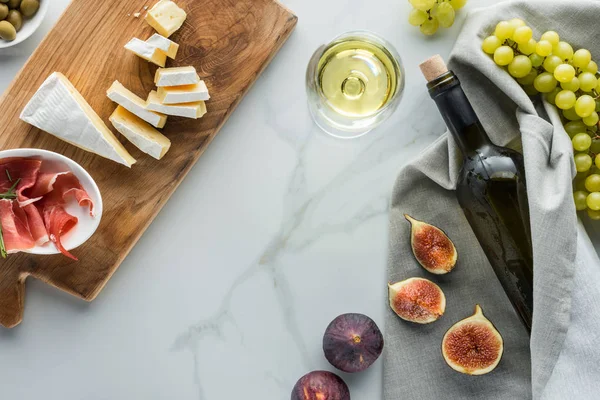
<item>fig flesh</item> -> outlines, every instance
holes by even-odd
[[[434,283],[424,278],[412,278],[389,285],[389,298],[390,306],[395,313],[401,318],[407,321],[423,324],[434,322],[444,314],[446,305],[446,299],[444,294],[440,287]]]
[[[291,395],[291,400],[350,400],[350,396],[349,389],[345,382],[340,377],[333,373],[326,371],[314,371],[305,375],[296,382]]]
[[[415,219],[405,213],[405,217],[411,224],[411,245],[414,256],[422,267],[431,273],[439,275],[448,273],[453,270],[457,262],[458,254],[456,249],[453,243],[447,235],[440,229],[434,226]]]
[[[335,367],[344,372],[353,373],[362,371],[368,368],[378,359],[382,352],[384,344],[383,336],[380,330],[374,321],[366,315],[353,313],[340,315],[330,323],[325,332],[323,339],[323,348],[326,359]]]
[[[484,375],[494,370],[500,361],[503,354],[503,340],[500,334],[489,320],[484,316],[480,306],[476,305],[474,315],[460,321],[452,326],[446,333],[442,342],[442,353],[445,360],[450,367],[459,372],[470,375]]]

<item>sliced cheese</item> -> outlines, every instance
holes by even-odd
[[[120,82],[115,81],[107,91],[107,95],[110,99],[145,121],[158,128],[162,128],[166,123],[167,117],[163,114],[157,113],[146,109],[146,105],[145,101],[127,89]]]
[[[155,33],[150,38],[146,40],[146,43],[157,48],[164,53],[171,59],[175,59],[180,45],[159,34]]]
[[[132,38],[124,47],[138,56],[159,66],[164,67],[166,63],[167,54],[162,51],[157,47],[152,45],[137,38]]]
[[[151,91],[148,97],[146,105],[147,109],[169,115],[197,119],[203,116],[207,111],[206,106],[204,101],[193,102],[189,103],[171,104],[170,105],[162,104],[156,91]]]
[[[167,0],[161,0],[153,6],[148,12],[145,18],[148,24],[152,26],[159,34],[168,38],[170,36],[182,26],[187,16],[186,12],[175,4],[173,1]]]
[[[200,82],[200,78],[193,66],[189,66],[187,67],[161,68],[157,69],[155,76],[155,83],[157,87],[171,86],[194,85]]]
[[[102,120],[63,74],[54,71],[44,82],[25,107],[20,116],[22,120],[63,140],[80,148],[129,167],[136,162]]]
[[[121,106],[118,106],[111,116],[110,120],[114,127],[132,143],[142,151],[159,160],[164,156],[171,146],[170,140],[137,116],[131,113]]]
[[[158,95],[162,104],[173,104],[193,102],[201,101],[205,101],[210,99],[209,93],[205,83],[202,81],[194,85],[160,87],[158,87]]]

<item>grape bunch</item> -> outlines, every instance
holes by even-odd
[[[467,4],[467,0],[409,0],[413,8],[410,13],[408,20],[411,25],[420,27],[421,32],[426,35],[432,35],[436,33],[440,27],[449,28],[454,24],[456,12]]]
[[[589,218],[600,221],[600,136],[599,127],[600,97],[600,81],[598,77],[598,65],[593,61],[590,51],[583,49],[574,50],[570,44],[560,40],[559,33],[552,31],[545,32],[537,42],[534,38],[532,29],[521,19],[498,22],[493,35],[483,39],[482,50],[492,56],[497,65],[505,67],[510,75],[514,77],[528,95],[532,96],[542,93],[548,102],[556,106],[560,111],[565,130],[571,139],[574,151],[574,161],[578,172],[573,184],[575,206],[578,211],[587,211]]]

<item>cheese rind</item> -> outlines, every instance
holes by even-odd
[[[175,104],[209,100],[210,96],[206,85],[202,80],[200,82],[194,85],[158,87],[158,95],[162,104]]]
[[[194,85],[200,82],[200,78],[193,66],[189,66],[187,67],[161,68],[157,69],[155,76],[155,83],[157,87],[171,86]]]
[[[152,26],[159,34],[168,38],[170,36],[182,26],[187,16],[186,12],[175,4],[173,1],[167,0],[161,0],[153,6],[148,12],[145,18],[148,24]]]
[[[167,118],[164,114],[157,113],[146,109],[146,105],[145,101],[124,87],[119,81],[115,81],[107,91],[107,95],[110,99],[145,121],[158,128],[162,128],[165,126]]]
[[[141,40],[137,38],[133,38],[123,47],[140,57],[161,67],[165,67],[166,63],[167,54],[157,47]]]
[[[47,78],[22,111],[20,119],[73,145],[131,168],[136,161],[127,151],[120,142],[66,77],[62,73],[55,72]]]
[[[146,43],[157,48],[162,52],[166,54],[170,59],[175,59],[180,45],[163,36],[155,32],[150,38],[146,40]]]
[[[163,157],[170,148],[171,144],[170,140],[137,116],[131,113],[121,106],[118,106],[111,116],[110,120],[114,127],[132,143],[142,151],[159,160]]]
[[[167,115],[197,119],[202,117],[207,111],[206,106],[204,101],[166,105],[161,103],[158,95],[156,91],[151,91],[147,100],[147,109],[150,110],[160,112]]]

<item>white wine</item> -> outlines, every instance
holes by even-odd
[[[329,105],[337,114],[352,118],[362,118],[372,116],[388,104],[396,93],[401,77],[401,69],[395,57],[382,45],[362,38],[354,37],[348,37],[330,44],[324,51],[318,63],[318,85],[322,94],[326,98]]]

